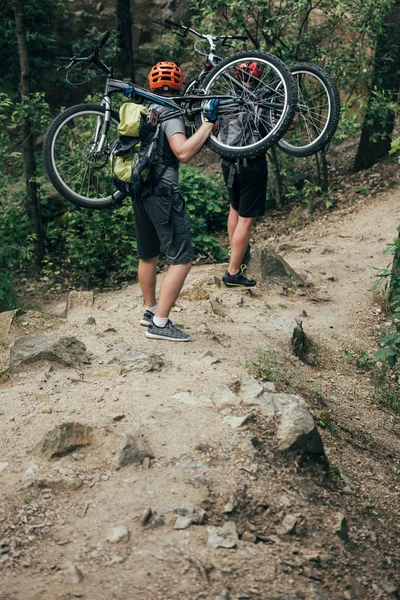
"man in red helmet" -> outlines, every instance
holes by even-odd
[[[218,100],[212,100],[203,109],[205,121],[192,137],[186,138],[183,118],[179,116],[163,121],[154,160],[154,182],[151,195],[142,200],[140,198],[133,203],[134,207],[137,247],[139,259],[138,276],[145,304],[145,313],[139,323],[147,328],[146,337],[174,341],[190,341],[190,336],[175,326],[169,318],[170,311],[180,292],[192,264],[193,256],[190,234],[190,225],[183,198],[179,195],[179,162],[187,163],[198,153],[210,135],[217,119]],[[160,95],[171,96],[177,95],[182,86],[183,80],[182,70],[175,63],[164,61],[156,64],[151,70],[148,76],[150,89]],[[158,303],[156,299],[156,274],[160,248],[164,250],[170,265],[162,280]],[[150,106],[160,113],[171,110],[152,103]]]
[[[230,245],[230,261],[227,270],[222,278],[223,283],[229,287],[253,287],[257,282],[245,276],[246,263],[250,253],[250,238],[253,225],[257,217],[264,215],[265,211],[268,174],[267,163],[265,154],[255,158],[236,161],[222,160],[222,172],[228,189],[230,200],[230,209],[228,219],[228,233]],[[242,84],[250,89],[256,87],[262,74],[262,67],[258,62],[244,63],[237,64],[236,77]],[[236,135],[238,140],[242,140],[246,133],[246,129],[239,120],[229,129],[230,143]],[[255,133],[251,131],[252,141]]]

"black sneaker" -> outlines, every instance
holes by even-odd
[[[148,310],[146,310],[143,316],[140,320],[140,324],[143,326],[147,327],[151,324],[153,320],[153,316],[154,316],[152,312]]]
[[[248,278],[243,275],[244,268],[236,275],[231,275],[227,270],[222,278],[224,284],[229,287],[252,287],[256,285],[256,281]]]
[[[165,339],[170,341],[181,342],[186,342],[191,339],[189,335],[183,332],[170,321],[169,319],[165,327],[157,327],[153,322],[148,326],[148,330],[146,332],[146,337],[150,338],[159,339]]]

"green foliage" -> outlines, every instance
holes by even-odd
[[[135,228],[131,200],[125,199],[122,207],[106,210],[95,210],[79,209],[52,195],[43,197],[41,202],[43,222],[46,228],[46,255],[43,272],[50,280],[51,284],[68,282],[80,285],[108,285],[136,278],[138,262],[136,250]],[[192,226],[192,238],[194,251],[197,256],[221,259],[225,257],[213,233],[225,227],[228,208],[225,187],[218,177],[216,182],[203,175],[197,168],[191,166],[182,168],[181,175],[181,191],[185,199]]]
[[[290,200],[293,199],[300,202],[305,205],[310,212],[311,212],[321,205],[321,202],[328,210],[333,204],[329,190],[324,192],[321,186],[306,179],[300,190],[292,185],[287,187],[284,197]]]
[[[372,374],[373,393],[372,400],[386,407],[388,407],[396,413],[400,415],[400,384],[398,379],[386,362],[383,362],[379,368],[376,368]]]
[[[400,137],[399,137],[392,141],[391,147],[390,154],[394,154],[398,152],[400,152]],[[398,157],[398,161],[400,164],[400,154]]]
[[[21,201],[21,194],[15,193],[7,202],[0,199],[0,311],[12,309],[16,306],[16,297],[13,289],[12,272],[30,263],[32,256],[32,237],[29,233],[29,225],[28,218]]]
[[[130,200],[126,200],[121,207],[111,210],[93,210],[81,209],[72,206],[54,205],[54,200],[50,197],[43,200],[44,210],[44,221],[47,226],[46,244],[47,248],[43,271],[49,278],[52,283],[59,282],[64,284],[66,280],[78,285],[102,285],[134,278],[137,272],[136,242],[134,228],[133,214]]]
[[[372,369],[374,365],[374,361],[365,350],[362,349],[355,346],[355,347],[349,349],[345,349],[343,353],[343,360],[349,360],[358,370],[363,371],[368,371]]]
[[[263,381],[269,381],[275,383],[278,389],[286,388],[290,388],[294,386],[294,382],[292,376],[289,372],[287,359],[283,356],[279,355],[274,348],[270,347],[266,348],[258,348],[254,360],[247,360],[245,366],[252,376]]]
[[[65,3],[61,0],[23,0],[23,11],[24,23],[27,34],[27,42],[30,65],[32,90],[38,90],[42,88],[41,83],[44,76],[48,77],[48,68],[49,62],[55,63],[56,54],[61,54],[54,41],[54,29],[65,13]],[[2,16],[0,24],[0,78],[3,87],[15,100],[17,96],[20,79],[20,70],[15,25],[14,17],[11,0],[3,0],[1,8]]]
[[[376,351],[374,355],[374,359],[386,362],[391,369],[398,363],[400,356],[400,237],[398,236],[392,243],[387,245],[385,253],[393,256],[393,262],[385,268],[377,271],[376,280],[373,287],[374,291],[383,285],[384,291],[384,297],[389,303],[391,311],[391,321],[382,338],[381,342],[383,347]],[[400,233],[400,227],[396,230]]]
[[[221,249],[218,240],[210,234],[225,228],[229,206],[228,194],[220,173],[212,178],[201,173],[198,167],[190,165],[183,165],[180,172],[180,191],[185,200],[191,224],[192,242],[195,253],[208,257],[214,257],[221,260],[227,257]]]

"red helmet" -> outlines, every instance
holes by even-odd
[[[167,86],[172,89],[177,90],[181,89],[183,82],[183,75],[179,66],[172,62],[163,61],[158,63],[150,70],[148,77],[149,84],[151,89],[158,89]]]
[[[262,68],[260,64],[255,62],[248,63],[244,62],[237,65],[236,70],[236,76],[243,81],[248,81],[252,77],[259,78],[262,74]]]

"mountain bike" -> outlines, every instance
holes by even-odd
[[[335,83],[325,70],[318,66],[313,64],[301,62],[290,67],[290,71],[294,79],[297,98],[295,123],[287,129],[283,137],[277,139],[276,144],[279,149],[288,154],[297,157],[305,157],[316,153],[323,149],[331,139],[337,128],[340,116],[340,97]],[[246,40],[248,36],[228,35],[213,36],[201,33],[190,27],[184,26],[165,18],[164,25],[180,36],[185,37],[190,33],[199,38],[208,44],[208,48],[204,50],[199,43],[195,43],[194,50],[206,58],[202,69],[195,79],[188,84],[184,93],[217,91],[217,87],[211,88],[212,79],[209,75],[212,69],[222,63],[223,59],[215,53],[217,43],[224,45],[232,40]],[[247,63],[250,59],[243,57]],[[271,113],[276,116],[279,112]]]
[[[112,96],[118,93],[137,103],[144,102],[166,107],[175,115],[182,115],[193,121],[197,129],[204,120],[202,109],[205,102],[215,98],[220,100],[219,112],[221,127],[229,127],[240,118],[251,131],[262,124],[262,135],[249,139],[244,137],[231,143],[220,141],[218,131],[210,136],[208,143],[213,150],[223,157],[235,159],[253,157],[266,151],[285,133],[293,120],[295,100],[295,86],[290,72],[279,59],[265,53],[251,52],[237,53],[212,68],[204,80],[204,89],[196,93],[173,97],[160,96],[130,82],[114,79],[112,67],[107,66],[98,56],[110,35],[108,31],[87,57],[59,57],[60,61],[66,63],[66,81],[72,85],[71,74],[77,66],[87,63],[99,69],[105,76],[104,90],[100,104],[82,104],[68,108],[58,115],[50,125],[45,137],[43,150],[45,169],[52,184],[63,197],[79,206],[87,208],[106,208],[120,203],[124,195],[113,187],[110,160],[111,150],[118,137],[119,114],[112,108]],[[257,82],[257,90],[249,90],[236,75],[243,60],[260,62],[263,67],[263,75]]]

